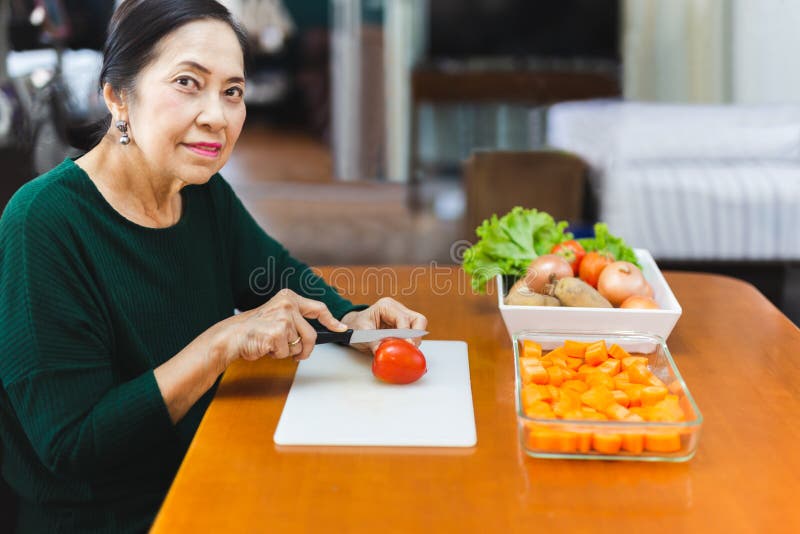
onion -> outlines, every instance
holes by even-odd
[[[651,297],[653,294],[652,289],[644,277],[640,269],[630,262],[618,261],[610,264],[603,269],[598,280],[598,290],[613,306],[618,307],[630,296],[637,295]]]
[[[534,259],[528,267],[527,274],[524,280],[528,288],[532,291],[538,293],[542,292],[546,284],[554,282],[559,279],[573,276],[573,270],[569,263],[563,256],[556,254],[546,254]]]
[[[634,309],[661,309],[653,298],[640,295],[632,295],[623,301],[619,308]]]

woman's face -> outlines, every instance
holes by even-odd
[[[205,183],[212,175],[220,170],[229,157],[241,131],[245,119],[243,54],[235,33],[226,23],[214,20],[203,20],[186,24],[167,36],[157,45],[155,58],[137,77],[134,95],[128,106],[129,130],[133,143],[127,146],[138,148],[149,171],[170,179],[175,179],[191,184]]]

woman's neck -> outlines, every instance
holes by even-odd
[[[117,146],[108,137],[104,137],[98,145],[74,162],[83,169],[109,204],[123,216],[139,225],[156,228],[168,227],[177,223],[181,215],[182,205],[180,191],[186,184],[178,179],[163,176],[154,171],[140,155],[139,149],[130,145],[123,147]]]

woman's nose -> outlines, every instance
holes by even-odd
[[[214,131],[224,128],[227,124],[227,118],[225,113],[224,104],[221,98],[215,96],[211,96],[204,101],[202,109],[197,118],[198,123],[209,128]]]

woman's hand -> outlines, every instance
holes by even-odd
[[[368,308],[362,311],[354,311],[347,314],[342,318],[342,322],[354,330],[366,329],[397,328],[425,329],[427,325],[427,318],[423,315],[408,308],[392,298],[384,297]],[[356,344],[352,347],[365,351],[370,350],[374,352],[381,342],[375,342],[368,344]],[[420,337],[408,340],[418,347],[421,341]]]
[[[230,318],[218,324],[219,331],[215,333],[212,343],[212,349],[222,361],[223,369],[239,358],[251,361],[266,357],[279,359],[291,356],[296,360],[307,359],[313,349],[316,339],[316,332],[306,319],[316,319],[323,325],[333,331],[345,331],[347,326],[335,319],[324,303],[303,297],[287,289],[283,289],[271,299],[261,306]]]

